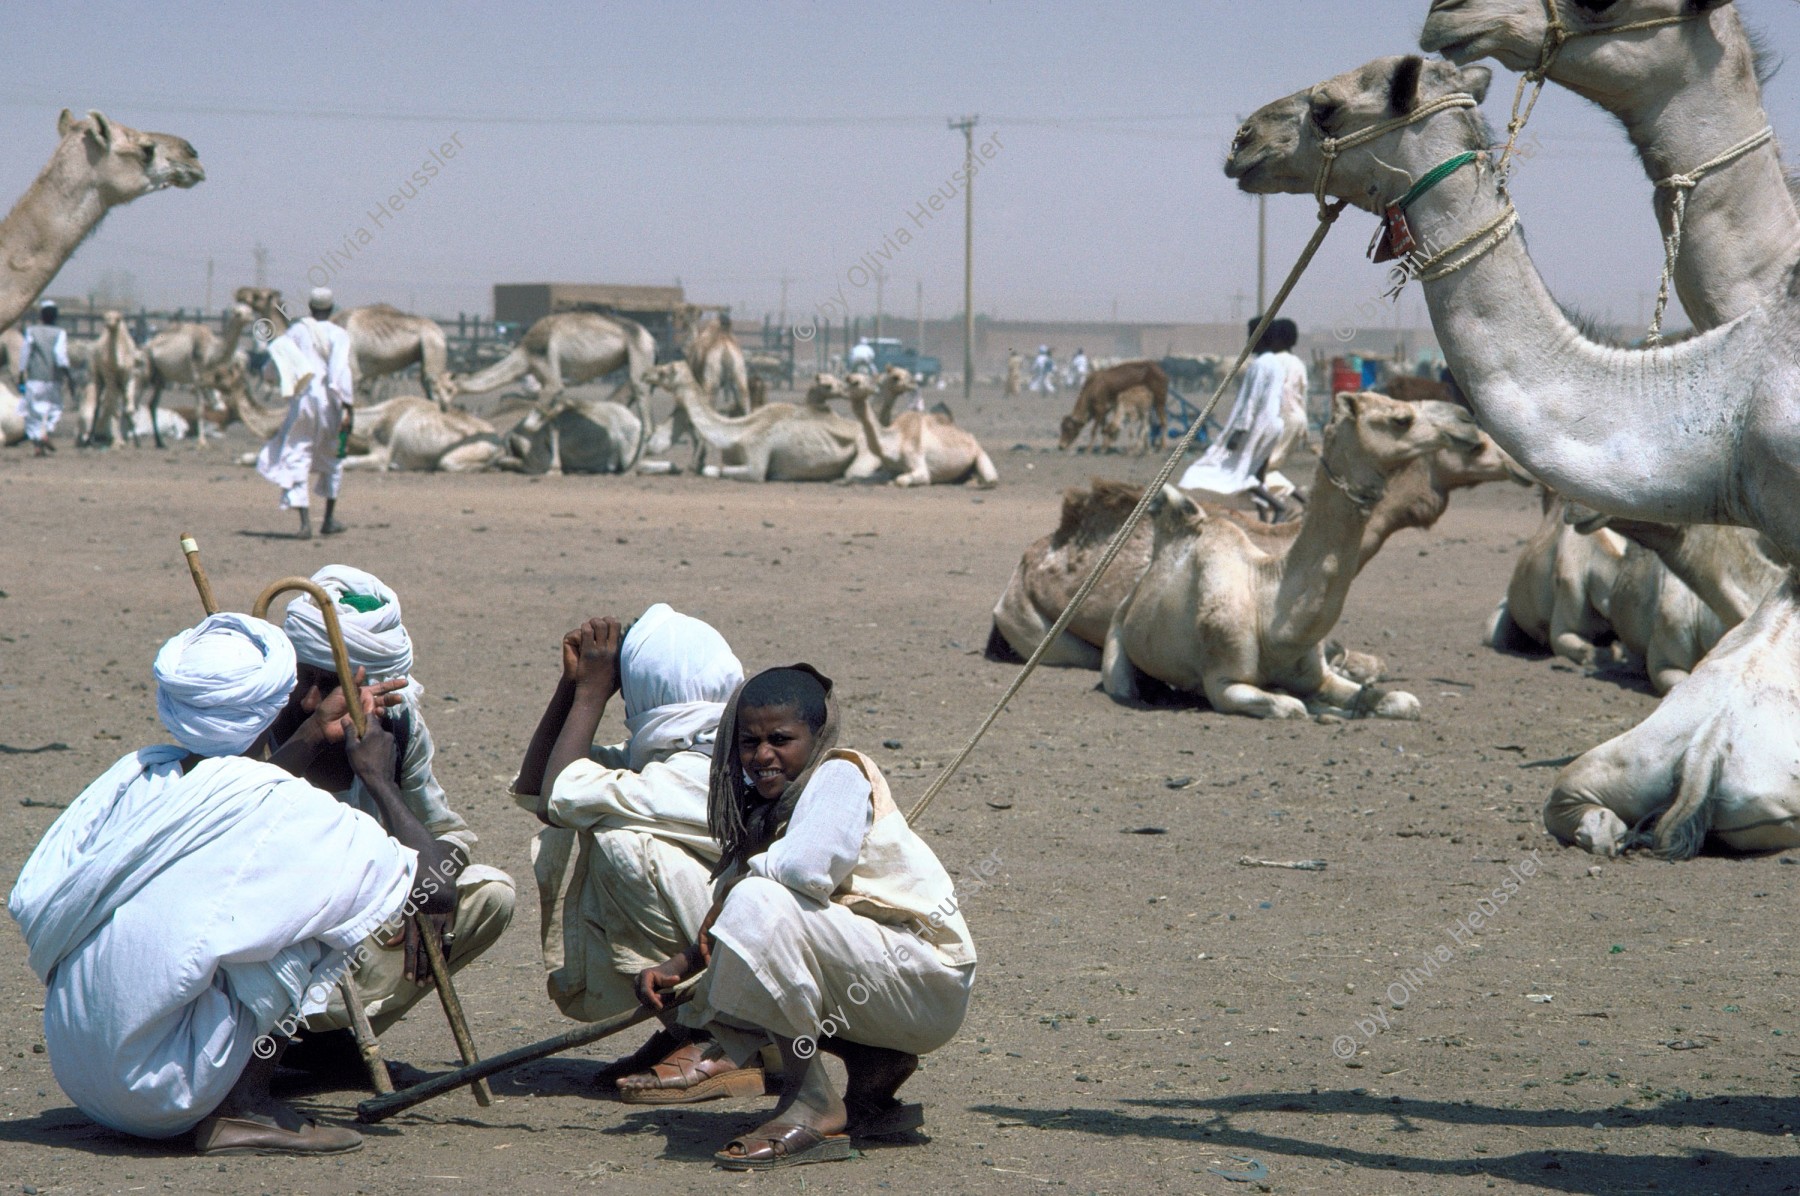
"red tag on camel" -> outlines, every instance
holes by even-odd
[[[1369,247],[1368,256],[1376,263],[1402,258],[1414,251],[1416,245],[1404,212],[1398,206],[1390,205],[1385,209],[1383,221]]]

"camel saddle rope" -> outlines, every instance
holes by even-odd
[[[1772,140],[1773,128],[1766,124],[1761,130],[1745,138],[1720,154],[1688,172],[1672,174],[1655,182],[1655,190],[1670,190],[1670,227],[1664,238],[1665,258],[1653,318],[1645,338],[1647,345],[1656,346],[1662,342],[1661,326],[1669,298],[1673,273],[1679,256],[1686,205],[1691,191],[1709,175],[1734,163]]]

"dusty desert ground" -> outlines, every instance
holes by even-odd
[[[1124,708],[1097,692],[1093,673],[1040,672],[921,826],[960,882],[982,959],[971,1017],[907,1090],[928,1103],[929,1141],[870,1148],[855,1161],[754,1178],[712,1170],[709,1152],[758,1120],[758,1102],[721,1102],[673,1112],[620,1106],[588,1085],[593,1062],[637,1044],[616,1040],[503,1077],[488,1111],[458,1092],[371,1130],[361,1153],[332,1161],[206,1160],[95,1128],[60,1094],[41,1048],[41,992],[15,931],[0,932],[0,1175],[16,1192],[386,1192],[411,1179],[440,1192],[647,1190],[1276,1193],[1767,1193],[1800,1190],[1800,986],[1792,953],[1800,857],[1596,860],[1551,842],[1536,816],[1556,762],[1632,724],[1653,707],[1639,685],[1482,649],[1478,635],[1537,511],[1525,490],[1495,485],[1459,496],[1435,532],[1400,534],[1359,580],[1340,632],[1348,645],[1379,652],[1425,706],[1421,723],[1266,724],[1194,707]],[[507,783],[557,671],[557,638],[580,618],[666,601],[717,623],[751,669],[803,657],[838,678],[849,742],[879,757],[903,801],[917,795],[1013,674],[981,657],[991,606],[1025,543],[1055,526],[1059,491],[1092,473],[1147,478],[1152,460],[1055,454],[1051,404],[986,395],[958,415],[988,442],[1004,478],[996,492],[740,484],[689,477],[351,476],[343,511],[354,530],[335,541],[291,542],[271,489],[232,460],[250,444],[239,429],[222,445],[31,459],[18,447],[0,453],[0,873],[9,886],[56,809],[124,751],[162,739],[146,682],[156,646],[198,615],[176,535],[196,533],[221,599],[242,609],[265,582],[339,559],[376,570],[403,595],[450,798],[483,837],[479,857],[521,878],[519,914],[504,940],[458,979],[481,1048],[494,1053],[565,1027],[543,993],[526,850],[537,823],[506,798]],[[425,1003],[385,1042],[390,1056],[435,1069],[455,1054],[436,1007]],[[1479,933],[1456,925],[1526,860],[1542,865]],[[292,1089],[324,1120],[346,1120],[359,1092]],[[1326,860],[1322,873],[1240,867],[1239,857]],[[1427,955],[1439,963],[1410,993],[1401,978]],[[986,856],[1000,867],[984,885],[970,867]]]

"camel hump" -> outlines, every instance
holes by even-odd
[[[1095,477],[1088,488],[1073,487],[1064,492],[1061,521],[1054,537],[1055,543],[1060,544],[1080,535],[1103,537],[1116,530],[1142,497],[1142,489],[1130,483]]]

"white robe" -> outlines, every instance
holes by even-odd
[[[234,756],[208,758],[183,775],[184,748],[164,744],[128,754],[88,787],[56,821],[32,853],[8,901],[25,935],[34,972],[46,983],[44,1034],[54,1074],[68,1096],[92,1119],[123,1132],[160,1139],[188,1131],[217,1107],[250,1062],[257,1041],[288,1016],[320,1011],[350,949],[406,904],[417,864],[417,854],[390,838],[378,823],[272,765]]]
[[[1200,491],[1228,499],[1256,485],[1258,471],[1264,468],[1283,434],[1282,404],[1288,373],[1282,354],[1262,353],[1253,358],[1246,368],[1236,401],[1224,428],[1202,456],[1187,468],[1177,485],[1183,490]],[[1244,433],[1236,449],[1226,447],[1238,432]]]
[[[1282,434],[1270,455],[1268,466],[1270,471],[1279,470],[1296,446],[1306,443],[1308,437],[1307,398],[1309,386],[1307,372],[1304,362],[1292,352],[1285,351],[1271,355],[1281,362],[1285,371],[1281,401]]]
[[[282,427],[259,451],[256,466],[261,475],[284,490],[283,507],[302,508],[308,506],[307,487],[309,475],[319,475],[321,494],[335,499],[342,467],[337,456],[337,438],[345,410],[354,403],[349,334],[337,325],[308,318],[294,323],[283,337],[297,348],[312,381],[292,399]]]

